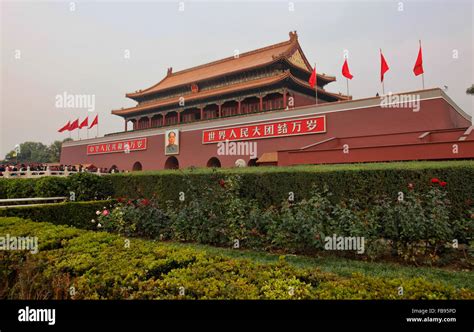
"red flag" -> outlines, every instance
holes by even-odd
[[[422,52],[421,42],[420,41],[420,46],[417,58],[415,65],[413,69],[414,74],[417,76],[424,73],[423,67]]]
[[[316,84],[317,80],[316,70],[316,66],[315,66],[309,79],[309,83],[312,89],[313,88],[314,88]]]
[[[98,116],[97,114],[93,121],[89,127],[90,130],[92,128],[96,125],[98,125]]]
[[[342,75],[347,78],[352,80],[353,76],[350,72],[347,61],[347,59],[345,59],[342,69]]]
[[[87,127],[88,125],[88,117],[87,117],[80,123],[79,128],[80,129],[84,128],[82,127]]]
[[[69,130],[70,125],[70,121],[67,121],[69,122],[57,131],[60,132],[60,133],[64,131]]]
[[[382,83],[384,79],[384,75],[389,69],[389,67],[383,55],[381,50],[380,49],[381,61],[381,81]]]
[[[78,128],[79,126],[79,119],[77,119],[71,123],[68,129],[70,131],[72,131]]]

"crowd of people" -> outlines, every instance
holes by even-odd
[[[80,164],[76,165],[51,164],[35,163],[30,163],[28,164],[22,163],[20,164],[0,164],[0,176],[3,176],[4,171],[15,172],[24,172],[28,171],[38,173],[45,173],[48,169],[52,172],[62,171],[77,172],[84,172],[97,173],[98,171],[101,173],[117,173],[121,171],[115,166],[108,168],[99,168],[93,165],[84,165]]]

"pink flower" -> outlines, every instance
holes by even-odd
[[[413,183],[409,183],[408,185],[408,189],[411,190],[415,189],[414,188],[414,187]]]
[[[109,215],[109,211],[107,210],[103,210],[102,215],[105,216]]]

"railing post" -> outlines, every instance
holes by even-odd
[[[45,176],[50,176],[51,174],[51,172],[49,166],[46,167]]]
[[[31,178],[32,176],[30,168],[30,166],[27,166],[26,176],[27,178]]]

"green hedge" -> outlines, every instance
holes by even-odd
[[[69,225],[86,229],[92,229],[96,226],[90,221],[96,217],[96,210],[101,210],[105,207],[110,208],[112,201],[91,201],[89,202],[67,202],[52,204],[44,204],[20,207],[0,208],[0,217],[18,217],[28,219],[39,222],[50,222],[59,225]]]
[[[309,198],[314,185],[321,189],[327,187],[333,194],[331,201],[335,203],[352,198],[357,198],[364,207],[374,206],[381,197],[396,198],[400,191],[406,192],[410,182],[418,191],[428,191],[430,187],[430,178],[438,178],[447,183],[448,198],[451,202],[451,216],[455,219],[463,218],[474,204],[474,161],[448,161],[446,162],[417,162],[311,166],[291,167],[256,167],[240,169],[224,169],[216,171],[205,169],[177,171],[145,172],[111,175],[114,197],[147,198],[155,196],[162,204],[169,200],[178,202],[180,192],[189,193],[189,180],[196,186],[205,187],[213,184],[228,175],[239,174],[242,180],[240,194],[242,198],[256,199],[260,207],[276,206],[288,198],[290,192],[294,193],[295,201]]]
[[[74,193],[76,201],[98,200],[107,198],[113,195],[113,190],[110,177],[97,175],[92,173],[77,173],[67,177],[62,177],[52,176],[37,178],[26,179],[22,178],[0,179],[0,199],[7,198],[53,197],[64,196],[69,197],[71,192]]]
[[[435,281],[429,281],[424,278],[403,278],[371,277],[360,274],[341,276],[314,268],[302,268],[289,265],[283,258],[279,263],[265,264],[245,259],[233,259],[227,256],[209,253],[205,249],[185,248],[168,243],[125,238],[104,232],[91,232],[64,226],[33,222],[16,218],[0,218],[0,236],[34,236],[38,238],[39,252],[35,254],[25,251],[0,251],[0,298],[5,299],[237,299],[474,299],[474,291],[464,288],[458,288]],[[403,295],[398,294],[399,287],[403,287]]]
[[[155,197],[163,204],[169,201],[178,202],[180,192],[188,193],[190,180],[196,186],[206,187],[213,184],[228,175],[237,174],[241,176],[242,182],[240,193],[242,198],[255,199],[261,208],[276,205],[287,199],[290,192],[294,193],[296,202],[309,198],[314,184],[321,189],[326,186],[333,194],[331,201],[335,203],[352,198],[357,198],[363,206],[369,207],[375,205],[382,196],[396,198],[399,191],[406,191],[409,182],[419,191],[428,191],[430,178],[437,178],[447,182],[448,198],[451,202],[451,218],[456,219],[466,217],[466,213],[474,206],[474,161],[456,161],[428,162],[405,162],[285,167],[257,167],[222,169],[217,170],[207,169],[191,169],[175,171],[151,171],[115,174],[101,177],[91,174],[77,174],[64,179],[52,177],[40,179],[0,179],[0,198],[7,198],[68,195],[70,191],[76,192],[76,200],[84,200],[105,199],[109,196],[133,198],[148,198]]]

